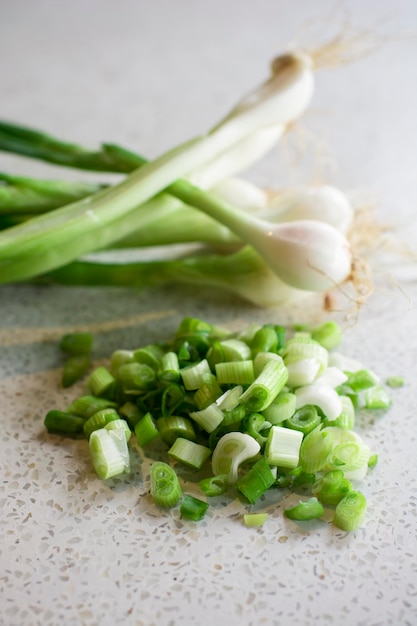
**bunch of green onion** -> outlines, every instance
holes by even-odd
[[[43,132],[4,122],[0,124],[0,150],[72,168],[122,174],[122,180],[116,184],[78,183],[0,174],[0,284],[30,281],[68,285],[140,286],[176,281],[228,289],[261,306],[281,303],[311,292],[325,292],[352,278],[353,254],[347,235],[354,212],[343,193],[331,187],[287,190],[270,200],[265,192],[237,175],[267,153],[310,104],[314,89],[314,65],[312,57],[305,53],[286,53],[273,60],[270,78],[240,101],[233,110],[207,133],[173,149],[151,162],[133,152],[112,144],[103,144],[97,152],[56,138]],[[192,242],[204,244],[203,251],[179,258],[126,262],[117,254],[121,249]],[[205,247],[221,244],[222,254]]]
[[[288,488],[296,493],[309,493],[309,497],[285,509],[285,515],[292,520],[322,519],[326,509],[334,509],[334,525],[351,532],[364,522],[366,499],[357,487],[377,461],[377,457],[354,429],[356,416],[360,409],[388,409],[392,400],[376,374],[335,351],[341,339],[341,330],[335,322],[327,322],[316,328],[304,328],[290,333],[282,326],[252,324],[241,331],[233,333],[196,318],[184,318],[171,340],[132,349],[121,349],[113,352],[108,366],[98,366],[87,378],[88,393],[77,398],[64,410],[50,410],[43,421],[49,433],[87,438],[93,466],[98,477],[105,480],[129,474],[131,453],[147,454],[158,446],[163,459],[150,466],[149,489],[155,503],[162,507],[180,507],[181,516],[195,521],[204,518],[212,498],[226,494],[231,498],[239,497],[248,505],[255,505],[268,490]],[[67,386],[86,374],[92,349],[91,336],[82,334],[65,336],[60,345],[68,356],[62,382]],[[187,481],[196,482],[201,496],[185,494],[176,467],[187,473]],[[268,513],[245,512],[245,523],[250,526],[263,524]]]

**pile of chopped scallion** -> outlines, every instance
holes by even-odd
[[[333,523],[342,530],[353,531],[364,522],[367,501],[356,486],[377,462],[377,456],[354,430],[356,415],[359,409],[387,409],[391,403],[390,396],[376,374],[334,350],[341,341],[341,330],[336,322],[327,322],[314,329],[300,328],[291,332],[279,325],[252,323],[245,330],[234,333],[196,318],[183,318],[171,340],[130,350],[116,350],[111,357],[109,367],[100,366],[88,374],[88,393],[74,400],[64,411],[52,410],[47,413],[44,424],[50,434],[87,438],[93,467],[98,477],[104,480],[130,473],[130,450],[138,446],[145,451],[158,441],[166,447],[166,460],[151,464],[149,490],[156,504],[162,507],[179,507],[181,517],[196,521],[202,519],[208,510],[210,499],[225,494],[253,505],[270,489],[287,489],[307,495],[296,506],[283,510],[290,520],[308,520],[324,517],[324,507],[334,509]],[[90,334],[71,334],[62,338],[61,347],[67,356],[62,381],[64,386],[71,385],[89,372],[93,346]],[[206,476],[198,482],[201,498],[183,492],[181,481],[175,470],[178,465],[188,471],[191,482],[196,474]],[[244,523],[248,526],[261,526],[268,515],[259,511],[245,512]],[[395,376],[395,386],[401,385],[401,380]]]

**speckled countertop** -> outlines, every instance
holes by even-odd
[[[345,324],[343,351],[364,361],[384,379],[393,373],[405,376],[405,387],[392,391],[393,406],[385,415],[363,416],[357,427],[381,459],[362,485],[370,503],[366,525],[347,535],[324,521],[299,526],[282,517],[283,504],[297,497],[276,491],[259,505],[271,514],[262,529],[247,529],[240,520],[245,508],[240,502],[219,500],[200,524],[181,522],[177,511],[160,513],[147,495],[148,459],[134,454],[131,478],[102,482],[94,477],[84,443],[46,435],[41,422],[49,407],[64,407],[81,389],[60,390],[60,360],[56,342],[65,331],[90,328],[96,334],[96,362],[104,362],[114,348],[132,346],[169,336],[184,315],[194,314],[213,322],[233,325],[256,321],[303,321],[324,318],[316,301],[294,310],[259,310],[236,299],[204,289],[114,290],[92,290],[8,286],[0,288],[0,388],[1,422],[0,453],[0,624],[6,626],[187,626],[192,624],[267,625],[417,625],[417,580],[416,401],[417,395],[416,270],[396,256],[379,259],[375,267],[376,291],[353,324]],[[344,20],[332,2],[237,1],[103,1],[3,0],[0,7],[0,117],[38,126],[90,144],[106,139],[123,143],[151,156],[209,127],[243,92],[263,78],[267,62],[292,39],[307,36],[321,42]],[[379,221],[395,223],[402,248],[415,245],[417,235],[415,174],[417,89],[415,40],[403,36],[417,16],[415,2],[372,2],[344,2],[353,25],[397,35],[372,56],[350,66],[320,74],[316,99],[304,125],[322,139],[315,159],[287,160],[279,149],[248,174],[258,183],[279,185],[325,179],[347,190],[364,192],[375,201]],[[1,155],[0,169],[44,174],[44,166]]]

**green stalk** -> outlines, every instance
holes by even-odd
[[[75,286],[142,287],[152,285],[169,284],[173,282],[184,284],[217,288],[233,293],[259,306],[271,306],[300,297],[302,293],[289,287],[274,274],[252,248],[246,246],[231,254],[199,254],[178,259],[157,261],[142,261],[126,263],[107,263],[87,260],[74,262],[40,277],[36,282]]]
[[[103,143],[98,150],[93,151],[75,143],[66,142],[42,131],[3,121],[0,121],[0,150],[27,157],[34,158],[58,165],[86,170],[109,172],[129,173],[147,161],[141,157],[117,145]]]
[[[75,201],[80,200],[99,191],[105,185],[85,182],[72,182],[60,180],[47,180],[11,175],[0,173],[0,215],[21,216],[29,216],[44,213]]]

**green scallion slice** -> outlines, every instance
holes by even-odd
[[[333,522],[339,528],[348,532],[353,531],[363,524],[366,516],[366,508],[367,508],[365,495],[358,491],[350,491],[336,506]]]
[[[158,506],[165,507],[173,507],[178,503],[182,495],[182,491],[180,483],[176,473],[167,463],[161,462],[156,462],[152,464],[150,472],[150,493],[154,501]]]
[[[284,513],[289,519],[298,521],[302,521],[314,519],[322,517],[324,513],[324,509],[321,503],[314,497],[313,497],[305,501],[301,501],[293,507],[285,509]]]
[[[192,521],[199,521],[204,518],[207,512],[208,508],[208,504],[205,502],[190,495],[185,495],[180,507],[180,511],[181,517],[187,520]]]

